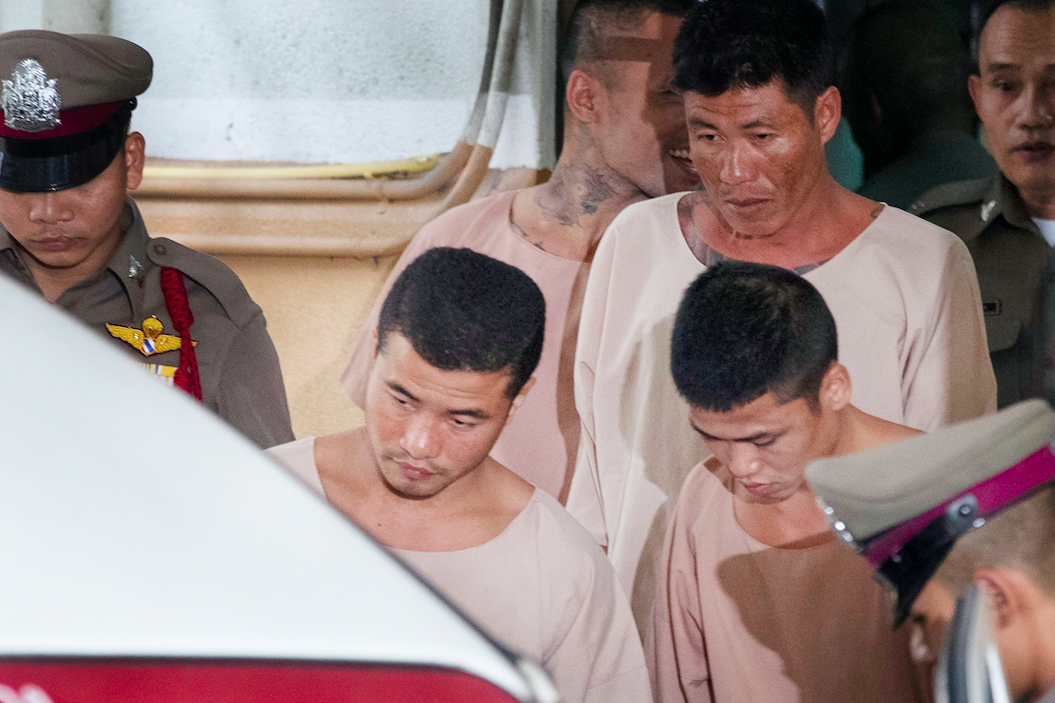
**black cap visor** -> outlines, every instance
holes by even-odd
[[[85,132],[48,139],[28,139],[0,138],[0,188],[15,192],[54,192],[79,186],[92,180],[106,169],[123,146],[130,118],[130,109],[122,108],[100,125]]]
[[[973,494],[968,494],[948,505],[948,509],[905,543],[897,553],[883,562],[877,569],[877,574],[896,590],[897,596],[894,614],[894,626],[898,628],[907,618],[913,603],[927,582],[935,573],[961,536],[979,524],[975,522],[980,516],[977,500]]]

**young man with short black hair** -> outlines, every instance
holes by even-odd
[[[519,269],[467,249],[436,248],[425,252],[399,275],[382,305],[365,403],[366,426],[349,432],[297,441],[271,450],[274,457],[414,567],[504,643],[541,662],[565,701],[636,703],[649,700],[647,672],[629,608],[610,564],[589,536],[548,493],[534,487],[489,456],[490,449],[530,391],[543,343],[546,304],[537,285]]]
[[[882,589],[873,580],[867,563],[837,543],[805,479],[806,464],[814,458],[847,454],[916,435],[917,431],[864,413],[850,404],[852,385],[846,368],[837,362],[836,326],[823,298],[809,282],[784,268],[728,261],[711,267],[688,288],[675,317],[670,364],[676,386],[689,405],[691,428],[701,436],[711,456],[691,470],[678,499],[662,553],[661,575],[646,643],[656,699],[660,703],[766,701],[914,701],[915,685],[906,639],[891,632],[889,607]]]

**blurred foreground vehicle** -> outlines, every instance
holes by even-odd
[[[0,648],[0,703],[90,703],[405,702],[554,703],[557,697],[541,669],[502,650],[344,518],[272,463],[253,445],[179,392],[149,377],[79,323],[6,280],[0,279]]]

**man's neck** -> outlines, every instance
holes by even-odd
[[[815,494],[805,485],[782,502],[771,504],[750,503],[734,497],[734,514],[740,527],[754,539],[768,546],[784,548],[797,548],[813,546],[829,541],[831,537],[826,518],[817,506]]]
[[[317,438],[315,453],[316,465],[328,501],[341,512],[356,521],[387,546],[410,551],[454,551],[478,546],[496,537],[523,510],[534,491],[532,486],[489,457],[478,467],[435,495],[427,498],[414,498],[394,492],[383,480],[365,427],[354,431]]]
[[[1035,610],[1036,616],[1038,621],[1035,630],[1037,638],[1035,655],[1037,659],[1034,671],[1037,695],[1036,700],[1048,703],[1055,700],[1055,602],[1046,595],[1043,595],[1042,607]]]
[[[589,261],[601,236],[618,213],[631,204],[647,198],[641,190],[614,172],[601,161],[595,149],[569,145],[547,182],[520,192],[514,202],[512,218],[514,229],[530,243],[558,257],[581,261]]]
[[[883,206],[844,189],[825,171],[799,208],[779,230],[759,236],[745,236],[734,229],[722,216],[706,192],[686,196],[679,206],[679,217],[686,242],[697,258],[707,266],[725,258],[773,265],[804,273],[822,264],[837,254],[867,228],[882,210]]]
[[[776,504],[756,504],[735,500],[734,511],[742,528],[757,540],[770,546],[810,546],[826,540],[825,535],[829,534],[827,520],[817,505],[815,495],[805,482],[798,491],[786,500]],[[835,413],[826,441],[821,443],[822,450],[809,460],[825,457],[842,456],[918,435],[919,431],[869,415],[849,405]]]

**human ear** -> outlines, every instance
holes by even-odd
[[[993,626],[997,629],[1006,629],[1014,623],[1017,616],[1021,615],[1027,603],[1024,594],[1005,569],[983,569],[975,573],[975,583],[980,582],[985,584],[989,599],[989,605],[993,618]]]
[[[527,381],[513,400],[508,414],[504,426],[508,426],[512,419],[516,410],[521,406],[526,398],[527,393],[536,382],[537,378],[533,376],[527,380]]]
[[[835,86],[830,86],[816,99],[814,107],[814,123],[820,131],[822,142],[826,144],[834,135],[841,118],[841,95]]]
[[[580,122],[590,124],[598,122],[601,114],[600,107],[606,96],[603,85],[596,77],[581,69],[574,69],[569,76],[566,89],[566,101],[572,115]]]
[[[831,365],[822,380],[819,394],[822,406],[831,411],[840,411],[849,405],[852,395],[852,386],[849,374],[846,367],[836,362]]]
[[[968,78],[968,91],[974,105],[976,113],[980,115],[979,108],[979,104],[981,84],[981,79],[979,75],[972,74]]]
[[[145,159],[145,140],[142,134],[138,132],[132,132],[125,138],[124,158],[126,173],[126,186],[130,191],[136,188],[141,184]]]

